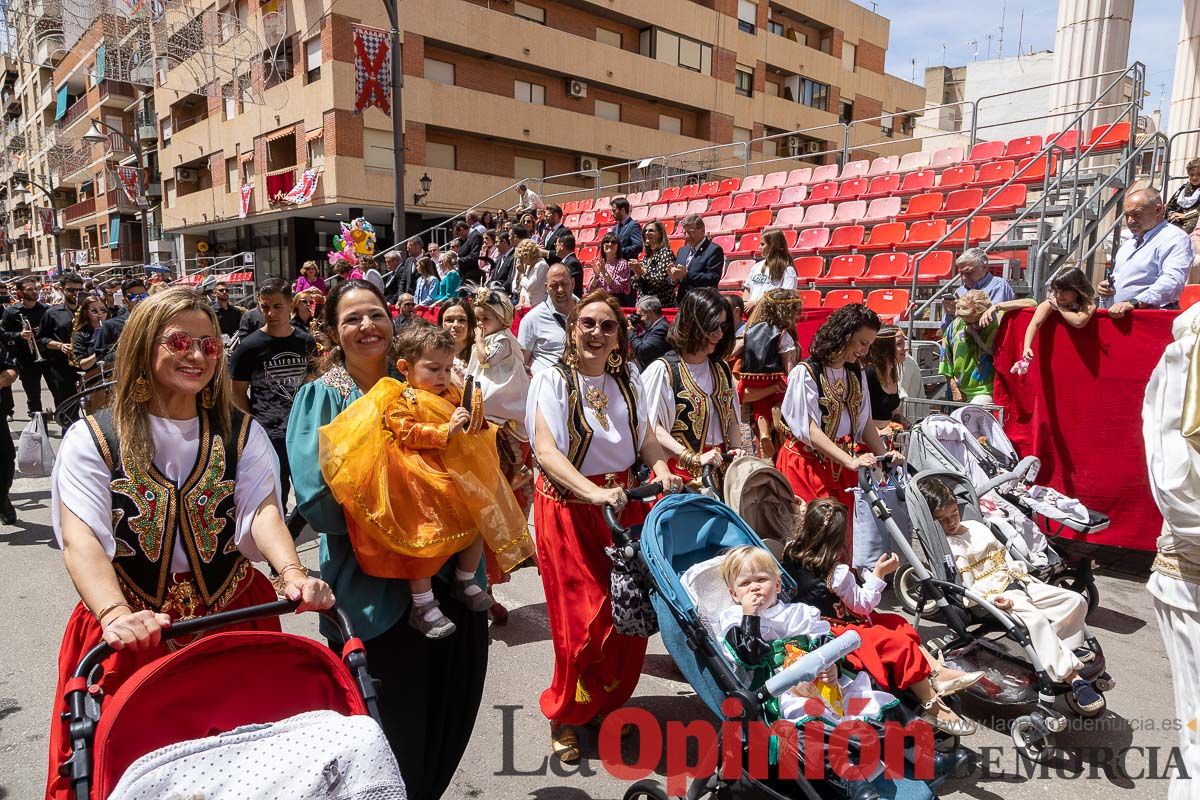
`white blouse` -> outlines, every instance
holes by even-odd
[[[743,288],[749,295],[747,302],[751,303],[758,302],[766,292],[775,289],[796,289],[798,280],[798,274],[793,266],[788,266],[779,281],[773,281],[768,273],[765,261],[759,260],[752,268],[744,282]]]
[[[537,305],[545,300],[547,296],[545,284],[549,266],[546,260],[538,259],[532,266],[528,267],[521,266],[518,261],[517,287],[519,292],[519,301],[517,305],[531,307]]]
[[[530,382],[524,363],[523,352],[510,330],[505,329],[485,337],[486,363],[480,363],[473,347],[471,358],[465,373],[475,378],[475,384],[482,393],[485,416],[491,422],[502,425],[510,419],[517,423],[517,433],[521,439],[527,439],[525,414]]]
[[[69,509],[88,526],[102,545],[110,560],[114,557],[116,548],[113,526],[111,492],[111,474],[94,442],[86,422],[78,421],[71,426],[64,436],[51,478],[51,504],[52,524],[60,549],[62,545],[61,504]],[[251,524],[257,510],[266,497],[273,497],[282,515],[277,456],[263,428],[252,420],[245,446],[238,462],[234,494],[236,521],[234,544],[243,555],[254,562],[265,560],[251,536]],[[177,420],[149,415],[154,451],[153,463],[165,477],[180,487],[195,466],[199,445],[199,419]],[[171,559],[171,572],[191,571],[181,540],[176,538]]]
[[[857,615],[864,616],[870,613],[879,605],[886,582],[876,576],[873,571],[865,574],[861,586],[855,579],[849,566],[845,564],[837,564],[834,569],[829,581],[829,588],[841,601],[848,611]]]
[[[605,411],[608,421],[607,431],[600,423],[595,412],[586,402],[582,403],[584,418],[593,434],[580,471],[585,477],[627,471],[635,462],[648,429],[644,412],[636,423],[636,443],[630,440],[629,411],[615,378],[607,374],[597,377],[579,376],[581,397],[591,385],[605,394],[609,400]],[[535,419],[539,413],[553,438],[555,446],[565,455],[569,449],[567,418],[568,387],[566,381],[557,369],[546,369],[534,376],[530,386],[526,416],[526,421],[532,447],[537,448]],[[645,409],[645,396],[639,376],[633,375],[631,380],[639,408]]]
[[[802,363],[794,367],[789,375],[787,389],[781,405],[781,413],[795,438],[811,447],[809,424],[811,420],[821,426],[820,391],[807,363]],[[852,428],[849,409],[842,410],[834,440],[850,434],[855,442],[861,441],[862,433],[871,420],[871,405],[864,374],[861,384],[862,399],[858,417]],[[847,381],[846,368],[825,368],[826,377],[832,382]]]
[[[676,420],[676,397],[670,376],[669,366],[665,359],[658,359],[647,366],[642,378],[647,403],[646,416],[669,433]],[[713,394],[715,389],[715,378],[711,364],[707,361],[697,364],[690,364],[681,360],[681,364],[687,368],[698,387],[708,395],[708,425],[705,440],[705,445],[720,445],[725,441]],[[740,403],[734,401],[733,406],[736,424],[741,425]]]

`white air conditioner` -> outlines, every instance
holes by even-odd
[[[798,136],[788,136],[784,141],[784,148],[789,156],[797,156],[802,152],[803,140]]]
[[[198,179],[198,175],[196,170],[184,168],[176,168],[176,180],[182,183],[195,183]]]
[[[587,94],[587,85],[585,81],[574,79],[567,79],[567,95],[574,98],[586,98]]]
[[[815,154],[823,151],[824,147],[822,142],[814,141],[809,141],[804,146],[804,152],[807,154]]]
[[[580,155],[578,158],[578,171],[583,172],[599,172],[598,160],[596,157],[587,155]]]

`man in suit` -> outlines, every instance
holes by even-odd
[[[609,204],[616,223],[611,232],[618,237],[620,249],[620,257],[629,260],[636,260],[641,254],[644,248],[643,235],[640,225],[631,218],[631,207],[626,197],[614,197]]]
[[[384,257],[389,270],[384,277],[384,294],[388,302],[395,304],[401,294],[415,294],[417,275],[417,263],[424,254],[424,246],[420,237],[413,237],[406,242],[405,255],[402,259],[398,252],[392,250]]]
[[[556,204],[550,204],[545,207],[546,217],[550,227],[544,242],[543,252],[548,264],[552,265],[559,262],[562,258],[558,255],[556,244],[560,237],[571,234],[570,230],[562,223],[563,217],[563,212],[560,206]]]
[[[635,308],[642,318],[641,330],[630,330],[630,341],[640,368],[644,370],[650,363],[664,355],[672,349],[668,339],[669,323],[663,314],[661,301],[654,295],[640,297]]]
[[[461,220],[454,225],[455,235],[459,243],[458,256],[458,268],[464,284],[473,283],[477,285],[483,281],[483,274],[479,264],[479,259],[482,249],[482,236],[479,232],[472,230],[469,224],[465,220]]]
[[[681,224],[685,234],[685,246],[680,249],[676,259],[676,266],[669,273],[670,281],[678,287],[678,298],[680,302],[687,292],[698,288],[717,287],[724,270],[725,256],[722,248],[711,241],[706,234],[704,222],[699,215],[691,214],[684,217]]]
[[[501,284],[516,301],[516,294],[513,290],[516,272],[514,263],[515,259],[512,237],[509,231],[502,230],[497,235],[497,243],[498,255],[491,274],[491,283]]]
[[[574,285],[574,294],[579,297],[584,295],[583,266],[575,253],[576,243],[574,235],[568,232],[557,239],[556,246],[556,263],[561,263],[568,268]]]

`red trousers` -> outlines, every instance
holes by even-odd
[[[847,630],[858,631],[863,644],[846,658],[858,670],[865,670],[879,686],[888,691],[901,691],[929,677],[931,669],[920,648],[920,636],[908,621],[900,615],[888,613],[871,613],[867,623],[849,623],[830,620],[832,631],[837,636]]]

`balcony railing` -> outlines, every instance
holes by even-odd
[[[56,122],[55,126],[58,131],[63,131],[87,113],[88,107],[88,103],[86,94],[77,99],[67,110],[63,117]]]
[[[117,209],[136,210],[137,208],[136,204],[130,200],[121,187],[108,190],[105,199],[109,210]]]
[[[67,207],[64,212],[64,220],[67,224],[90,215],[94,214],[96,210],[96,197],[91,197]]]
[[[110,96],[134,98],[137,94],[132,84],[122,81],[110,80],[106,79],[100,85],[100,97],[102,101]]]

